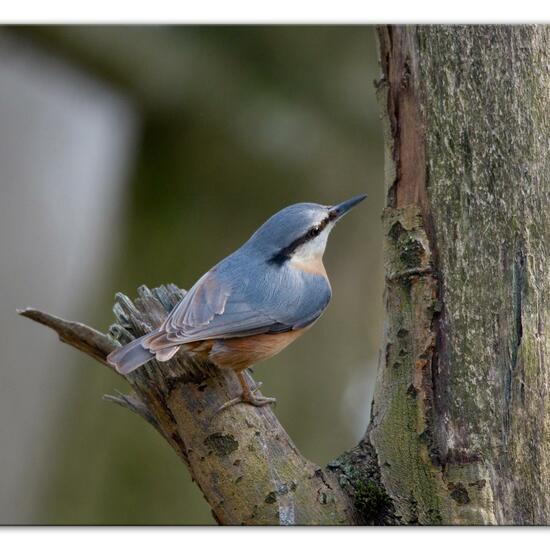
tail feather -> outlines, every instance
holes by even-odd
[[[118,348],[107,356],[107,361],[114,366],[118,372],[125,375],[131,372],[155,357],[154,353],[144,348],[142,344],[144,339],[150,335],[146,335],[133,341],[122,347]]]
[[[179,346],[173,346],[171,347],[162,349],[155,352],[156,358],[158,361],[163,362],[167,361],[173,357],[177,352],[179,350]]]
[[[153,358],[162,362],[167,361],[173,357],[179,349],[180,346],[171,341],[166,338],[166,334],[157,330],[132,341],[123,347],[118,348],[107,356],[107,361],[114,366],[118,372],[125,375],[133,371]]]

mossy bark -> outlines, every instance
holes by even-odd
[[[386,287],[387,329],[374,402],[371,440],[379,456],[382,481],[404,523],[546,524],[550,522],[550,410],[548,394],[550,387],[550,167],[548,152],[550,144],[550,28],[544,26],[382,27],[378,31],[383,76],[378,85],[385,122],[387,150]]]

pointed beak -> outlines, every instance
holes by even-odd
[[[367,197],[366,193],[352,198],[341,203],[335,206],[329,207],[329,212],[333,220],[337,221],[347,213],[354,207]]]

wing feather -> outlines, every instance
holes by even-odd
[[[264,263],[259,266],[249,266],[247,270],[221,263],[201,277],[172,312],[161,327],[170,342],[183,343],[208,339],[248,336],[257,334],[289,331],[307,326],[320,316],[326,307],[331,297],[330,285],[324,276],[304,272],[284,266],[272,267]]]
[[[227,300],[231,293],[231,289],[226,286],[221,285],[216,276],[215,270],[211,270],[201,277],[186,295],[183,299],[174,309],[164,323],[162,328],[168,332],[175,335],[184,334],[189,330],[197,329],[208,325],[216,315],[221,315],[224,311]]]

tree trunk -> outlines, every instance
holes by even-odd
[[[385,123],[387,151],[385,229],[387,328],[383,344],[370,426],[359,445],[322,469],[301,456],[270,409],[239,405],[216,415],[219,406],[239,391],[231,376],[191,362],[183,353],[166,365],[153,362],[127,377],[136,395],[109,397],[147,419],[178,453],[201,488],[218,522],[226,524],[465,524],[544,524],[550,522],[550,410],[548,399],[550,368],[549,185],[550,27],[379,27],[378,34],[383,75],[377,85]],[[183,294],[171,285],[150,291],[142,286],[135,304],[120,294],[114,309],[118,321],[108,337],[80,324],[70,323],[32,309],[21,313],[58,331],[61,339],[104,362],[116,339],[122,343],[155,327]]]
[[[386,294],[387,328],[374,401],[371,439],[380,460],[382,481],[402,520],[407,523],[543,524],[550,522],[550,408],[548,400],[550,370],[550,277],[549,262],[550,222],[549,151],[550,121],[550,28],[544,26],[440,27],[379,28],[380,53],[384,76],[378,88],[387,114],[387,208],[385,212],[387,279]]]

